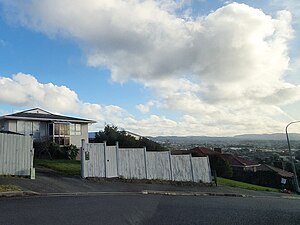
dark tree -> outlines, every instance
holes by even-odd
[[[107,125],[104,129],[103,131],[99,131],[96,135],[94,143],[100,143],[106,141],[108,146],[109,145],[115,145],[117,141],[119,143],[119,147],[124,148],[139,148],[146,147],[147,150],[154,151],[160,151],[167,150],[159,144],[147,138],[143,137],[141,139],[137,140],[132,136],[126,134],[126,131],[117,129],[117,126],[111,125],[113,126]]]
[[[233,173],[232,174],[232,169],[227,161],[222,158],[221,157],[216,155],[211,155],[213,156],[209,156],[210,165],[212,170],[216,170],[217,174],[217,176],[224,177],[224,178],[228,178],[232,177]]]

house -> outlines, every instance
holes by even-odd
[[[232,169],[233,173],[236,173],[244,171],[249,171],[256,172],[258,167],[260,166],[260,164],[254,161],[245,159],[231,154],[221,154],[221,156],[224,160],[228,162]]]
[[[279,168],[277,168],[273,166],[265,164],[263,164],[258,167],[258,171],[270,171],[274,172],[281,178],[289,179],[293,180],[292,179],[294,176],[294,174],[292,173]]]
[[[125,131],[125,133],[127,136],[131,136],[132,137],[136,140],[140,140],[143,139],[143,136],[133,133],[129,131]]]
[[[61,115],[54,114],[39,108],[31,109],[3,116],[0,117],[0,130],[4,131],[20,133],[26,135],[31,135],[34,141],[41,141],[50,140],[60,145],[68,145],[72,144],[78,147],[82,146],[81,145],[81,140],[83,139],[88,143],[88,124],[95,123],[95,121],[86,119],[72,117]]]
[[[214,148],[214,150],[204,147],[197,147],[190,150],[189,151],[195,156],[217,156],[221,157],[224,160],[228,162],[232,169],[233,173],[235,173],[243,171],[251,171],[256,172],[257,168],[261,165],[259,163],[236,156],[231,154],[224,154],[221,148]]]

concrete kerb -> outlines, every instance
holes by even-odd
[[[148,195],[146,194],[159,195],[176,196],[219,196],[236,197],[255,197],[253,196],[248,195],[233,193],[224,193],[206,192],[181,192],[175,191],[177,192],[171,191],[159,191],[149,190],[145,190],[141,192],[143,193],[141,194]]]
[[[40,195],[40,193],[31,191],[13,191],[11,192],[0,192],[0,198],[3,197],[21,197],[36,196]]]
[[[138,194],[147,195],[155,195],[176,196],[217,196],[238,197],[254,197],[252,196],[233,193],[223,193],[201,192],[181,192],[165,191],[143,190],[144,191],[132,192],[88,192],[56,193],[41,193],[30,191],[26,191],[4,192],[0,192],[0,198],[3,197],[20,197],[41,196],[83,196],[102,195],[140,195]]]
[[[259,198],[268,197],[266,196],[256,196],[234,193],[228,193],[206,192],[194,192],[172,191],[166,191],[146,190],[142,190],[144,191],[128,192],[113,192],[107,191],[109,192],[80,192],[58,193],[41,193],[30,191],[24,191],[4,192],[0,192],[0,198],[21,197],[56,197],[61,196],[59,197],[76,196],[87,196],[108,195],[153,195],[176,196],[200,196],[198,197],[204,196],[227,197],[231,197],[254,198]],[[283,198],[287,199],[300,200],[300,198],[296,196],[279,196],[273,198]],[[272,196],[267,196],[270,197]]]

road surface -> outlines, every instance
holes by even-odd
[[[300,225],[300,200],[278,198],[276,197],[258,197],[252,198],[230,197],[171,196],[149,195],[142,195],[138,194],[128,195],[124,194],[116,195],[109,194],[105,195],[85,196],[51,196],[20,198],[0,198],[0,225],[44,225],[87,225],[102,224],[107,225],[114,224],[118,225],[145,224],[153,225],[154,224],[182,225],[189,224],[226,225],[293,225]]]

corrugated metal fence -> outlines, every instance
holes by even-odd
[[[25,176],[29,176],[34,179],[33,156],[34,156],[33,143],[31,136],[25,136],[21,135],[13,134],[0,133],[0,175],[12,175]]]
[[[180,181],[187,181],[208,183],[212,183],[211,172],[208,157],[191,157],[191,155],[171,155],[170,152],[150,152],[143,148],[118,148],[118,146],[108,146],[104,143],[92,143],[88,144],[83,142],[81,154],[82,154],[81,161],[82,170],[81,171],[82,177],[121,177],[127,179],[154,179]]]

